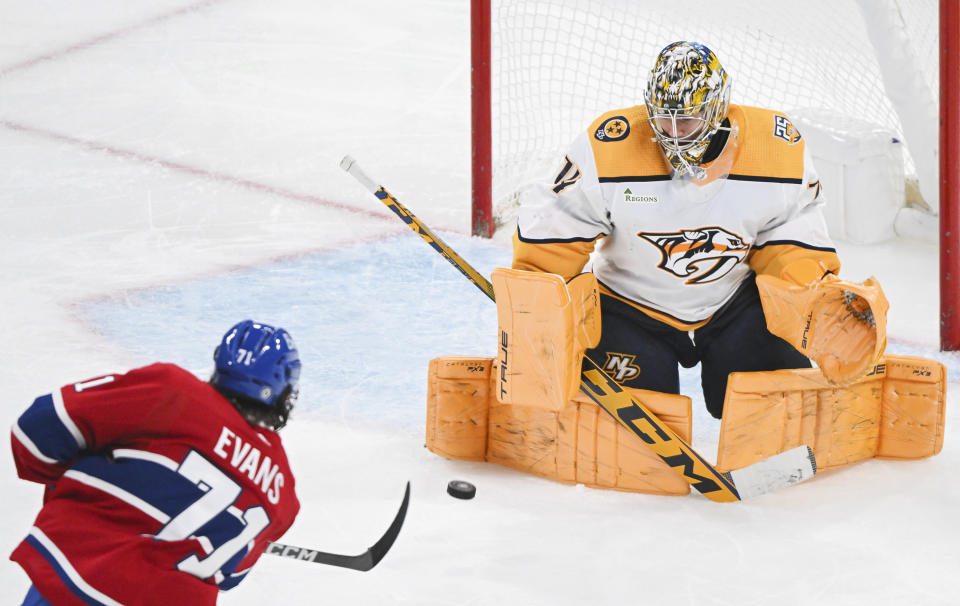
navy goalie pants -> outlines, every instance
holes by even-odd
[[[677,329],[652,318],[636,308],[610,296],[601,295],[602,335],[598,345],[587,354],[622,386],[679,394],[679,366],[690,368],[701,364],[701,385],[708,413],[721,419],[728,376],[731,372],[773,370],[811,367],[811,362],[788,343],[768,331],[755,281],[752,277],[707,324],[692,333]]]

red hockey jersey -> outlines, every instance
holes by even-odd
[[[269,429],[251,426],[212,386],[173,364],[155,364],[120,375],[109,375],[70,385],[36,399],[13,426],[11,442],[19,477],[49,485],[44,504],[30,532],[11,555],[27,572],[42,595],[55,604],[214,605],[219,590],[230,589],[242,580],[270,542],[278,539],[290,527],[299,509],[293,478],[279,435]]]

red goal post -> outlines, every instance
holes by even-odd
[[[888,133],[902,150],[906,184],[903,204],[940,217],[941,349],[960,349],[960,191],[958,72],[958,0],[724,0],[690,0],[676,5],[656,0],[471,0],[472,232],[489,238],[498,227],[511,230],[519,192],[529,183],[547,178],[575,135],[602,111],[641,103],[648,67],[661,48],[673,40],[701,40],[716,52],[732,79],[732,102],[775,108],[811,123]]]
[[[940,345],[942,351],[954,351],[960,349],[960,172],[960,0],[939,0],[939,38],[941,42],[939,55],[940,93],[940,163],[939,167],[940,185]]]

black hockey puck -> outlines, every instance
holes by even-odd
[[[468,482],[459,480],[453,480],[448,483],[447,490],[448,494],[459,499],[472,499],[476,493],[476,487],[472,484]]]

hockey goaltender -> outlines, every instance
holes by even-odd
[[[650,73],[643,105],[604,113],[574,140],[552,181],[523,191],[514,242],[513,268],[493,271],[500,327],[495,358],[440,357],[430,364],[426,438],[428,449],[447,458],[493,462],[555,480],[603,488],[669,495],[689,494],[690,482],[580,391],[582,364],[595,364],[689,444],[691,433],[691,399],[679,393],[679,367],[699,366],[707,411],[722,420],[716,466],[720,471],[737,470],[803,444],[812,447],[820,471],[871,458],[914,459],[936,455],[942,447],[946,380],[943,365],[923,358],[885,355],[887,302],[875,278],[859,284],[839,278],[840,263],[822,217],[823,192],[804,139],[782,112],[729,103],[730,81],[712,50],[696,42],[676,42],[661,50]]]

